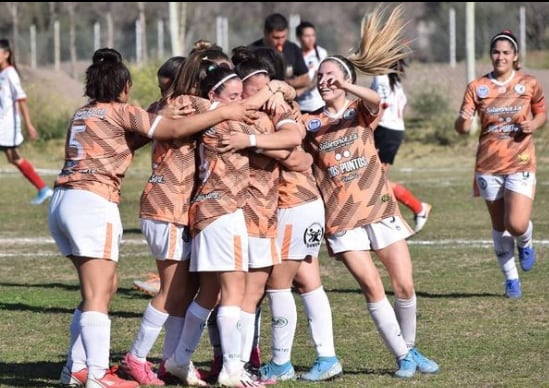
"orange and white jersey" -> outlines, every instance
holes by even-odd
[[[547,111],[542,89],[538,80],[532,76],[515,71],[510,80],[503,83],[497,82],[488,74],[469,83],[464,94],[461,110],[475,110],[479,115],[481,128],[477,153],[475,171],[480,173],[499,174],[509,174],[517,172],[536,172],[536,158],[533,137],[529,135],[525,136],[520,130],[520,122],[531,119],[534,114]]]
[[[251,150],[249,153],[250,177],[248,188],[248,200],[243,208],[249,236],[264,238],[273,237],[277,237],[277,214],[280,167],[278,162],[274,159]],[[267,134],[275,132],[275,126],[270,116],[265,113],[260,111],[259,116],[252,127],[255,134]]]
[[[140,217],[173,223],[181,225],[188,225],[188,214],[190,203],[196,184],[196,159],[195,154],[196,142],[193,136],[188,138],[166,141],[154,141],[152,145],[152,173],[145,187],[141,197]],[[210,102],[203,98],[192,96],[178,96],[175,103],[181,106],[191,106],[197,113],[206,112],[210,106]]]
[[[63,168],[56,179],[55,186],[86,190],[93,192],[115,203],[119,203],[121,182],[133,158],[133,153],[126,140],[126,132],[135,132],[145,136],[149,136],[149,132],[153,129],[153,121],[157,116],[138,107],[123,103],[97,103],[79,108],[74,115],[69,126],[65,146],[65,160]]]
[[[348,103],[342,114],[337,117],[331,117],[325,112],[318,114],[305,114],[303,118],[307,132],[304,147],[314,155],[313,171],[325,205],[326,217],[326,234],[330,235],[374,223],[391,216],[400,215],[398,204],[388,183],[374,143],[374,130],[380,117],[371,114],[358,99]]]
[[[316,200],[320,197],[320,193],[316,184],[315,178],[313,174],[312,168],[304,172],[300,171],[292,171],[282,168],[281,171],[279,187],[279,197],[278,208],[290,208],[309,202]]]
[[[189,217],[191,233],[195,235],[221,216],[233,213],[238,209],[243,207],[247,200],[248,195],[249,169],[248,151],[219,153],[217,149],[221,147],[221,139],[224,134],[235,132],[252,133],[252,129],[244,123],[235,121],[224,121],[203,132],[198,148],[199,165],[198,170],[198,187],[191,203]]]

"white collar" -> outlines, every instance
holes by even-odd
[[[507,79],[503,81],[499,81],[495,79],[492,71],[489,75],[491,82],[498,86],[504,86],[508,83],[514,78],[515,74],[515,70],[512,70],[511,74]]]

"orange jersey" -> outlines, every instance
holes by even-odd
[[[303,118],[307,132],[304,146],[314,156],[313,171],[325,205],[326,217],[326,233],[330,235],[377,222],[387,217],[400,215],[398,204],[389,185],[375,146],[373,129],[380,118],[371,114],[358,99],[350,103],[339,119],[332,119],[323,112],[319,114],[305,114]]]
[[[310,169],[304,172],[290,171],[283,168],[281,170],[279,189],[279,199],[278,208],[289,208],[318,199],[320,195],[312,169]]]
[[[546,108],[544,96],[540,83],[532,76],[516,71],[514,75],[507,83],[498,83],[491,79],[490,73],[469,83],[464,95],[461,110],[475,110],[479,115],[481,127],[477,151],[475,172],[494,174],[508,174],[525,171],[536,172],[536,155],[532,136],[523,134],[520,130],[520,122],[531,119],[534,114],[545,112]]]
[[[93,192],[115,203],[119,203],[121,182],[133,158],[133,153],[126,140],[126,132],[135,132],[142,135],[147,135],[156,116],[138,107],[123,103],[97,103],[79,108],[74,115],[69,126],[65,144],[65,160],[63,168],[56,179],[55,186],[86,190]]]
[[[196,143],[193,137],[169,141],[154,141],[152,148],[152,173],[145,187],[141,197],[141,204],[140,217],[169,222],[182,225],[188,225],[189,221],[188,214],[191,199],[195,189],[196,173],[196,160],[195,155]],[[208,100],[193,96],[178,96],[175,103],[182,106],[189,105],[193,107],[196,113],[205,112],[209,109],[210,104]],[[157,109],[152,105],[149,109]]]
[[[199,232],[222,215],[233,213],[238,209],[243,207],[246,202],[248,194],[249,172],[249,162],[247,151],[219,153],[218,149],[221,145],[221,137],[225,134],[235,132],[252,133],[252,129],[244,123],[233,121],[224,121],[203,132],[198,149],[199,163],[199,181],[197,191],[192,201],[189,214],[191,230],[193,235]]]
[[[250,175],[250,179],[248,187],[248,200],[243,209],[249,236],[264,238],[277,237],[277,214],[279,182],[280,171],[279,164],[276,160],[264,155],[251,151],[249,153]],[[270,116],[260,110],[259,117],[255,122],[253,126],[253,133],[258,134],[267,134],[275,132],[275,126]],[[273,120],[282,119],[280,114]]]

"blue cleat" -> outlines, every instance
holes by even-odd
[[[37,195],[30,203],[33,205],[40,205],[52,197],[53,193],[52,189],[46,186],[40,190],[39,191]]]
[[[523,271],[530,271],[533,267],[536,260],[536,256],[534,248],[532,246],[528,247],[518,247],[519,259],[520,265]]]
[[[302,374],[299,378],[300,380],[311,381],[328,381],[337,378],[343,374],[342,366],[338,358],[334,356],[335,357],[318,357],[315,361],[312,367],[308,373]]]
[[[268,384],[272,384],[277,381],[283,381],[292,380],[296,379],[296,374],[293,366],[290,361],[287,362],[281,365],[276,364],[272,360],[259,368],[259,374],[258,372],[260,382],[265,382]]]
[[[415,373],[418,366],[414,358],[413,350],[410,350],[404,358],[397,361],[398,370],[395,372],[394,377],[401,378],[409,378],[413,377]]]
[[[414,360],[417,365],[417,369],[422,373],[429,374],[433,374],[439,372],[439,365],[435,362],[427,358],[423,355],[415,347],[411,349],[413,356]]]
[[[509,279],[511,280],[506,280],[505,285],[505,297],[510,298],[520,298],[521,296],[521,284],[519,279]]]

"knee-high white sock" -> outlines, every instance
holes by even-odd
[[[218,306],[211,313],[207,323],[208,327],[208,332],[210,343],[213,349],[214,356],[222,356],[221,341],[217,324],[217,316]]]
[[[174,353],[174,360],[177,365],[188,365],[195,350],[199,343],[209,315],[211,310],[202,307],[195,301],[193,301],[187,310],[185,317],[185,322],[182,333]]]
[[[163,360],[166,360],[171,357],[174,353],[178,343],[184,326],[185,318],[183,317],[169,316],[166,321],[164,325],[165,333],[163,349]]]
[[[241,349],[241,333],[239,329],[241,310],[239,306],[219,306],[217,316],[217,325],[219,330],[222,347],[223,357],[223,367],[229,374],[238,373],[242,367],[242,363],[240,359]]]
[[[394,307],[395,313],[401,329],[402,335],[406,343],[408,348],[413,348],[415,344],[417,323],[417,304],[416,295],[414,294],[412,298],[406,300],[404,299],[395,298]]]
[[[533,231],[533,224],[531,220],[530,219],[527,229],[524,234],[521,235],[516,238],[517,246],[522,248],[527,247],[531,247],[532,245]]]
[[[109,367],[110,349],[110,336],[111,322],[107,314],[94,311],[87,311],[82,313],[81,318],[81,334],[84,347],[86,351],[88,372],[90,376],[97,378],[102,378],[105,374]]]
[[[500,267],[504,275],[507,280],[519,278],[514,256],[514,238],[507,231],[501,232],[492,229],[492,236],[495,253]]]
[[[240,317],[240,328],[242,336],[241,339],[241,353],[240,357],[241,361],[245,363],[249,361],[252,348],[255,329],[255,321],[256,313],[249,313],[241,310]]]
[[[332,357],[336,355],[335,352],[332,321],[332,313],[328,296],[322,286],[312,291],[300,295],[302,300],[309,327],[310,334],[318,357]]]
[[[70,340],[66,364],[69,369],[74,372],[79,371],[87,367],[86,364],[86,354],[81,335],[81,319],[82,311],[76,307],[73,314],[70,326]]]
[[[297,323],[297,312],[294,298],[290,289],[271,290],[266,291],[271,311],[272,321],[271,325],[272,333],[271,349],[273,362],[279,365],[286,364],[291,358],[291,354]]]
[[[389,351],[398,359],[405,357],[408,352],[408,348],[402,336],[401,329],[398,322],[393,308],[386,297],[377,303],[367,303],[367,308],[372,318],[377,329]]]
[[[150,301],[146,308],[136,337],[130,351],[133,356],[146,363],[146,358],[157,339],[169,315],[154,308]]]

